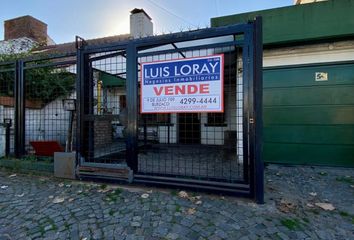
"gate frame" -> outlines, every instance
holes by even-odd
[[[113,51],[126,51],[126,57],[127,81],[126,90],[128,118],[127,135],[127,154],[126,159],[127,165],[134,171],[134,182],[148,183],[181,187],[188,187],[203,188],[220,192],[227,192],[255,199],[257,203],[264,203],[263,163],[261,158],[262,146],[262,57],[262,21],[261,17],[257,17],[254,21],[242,24],[238,24],[224,27],[210,28],[192,31],[121,41],[116,43],[112,43],[99,45],[87,45],[83,39],[77,38],[77,65],[78,69],[77,94],[77,145],[76,147],[79,166],[84,166],[85,164],[82,160],[80,154],[85,148],[84,144],[85,136],[84,126],[85,100],[85,90],[89,68],[88,63],[90,54]],[[247,58],[242,53],[243,63],[244,79],[249,79],[244,84],[244,89],[248,88],[248,90],[243,92],[244,103],[243,104],[243,112],[249,115],[243,114],[244,161],[248,163],[249,169],[245,169],[246,179],[245,185],[239,184],[239,188],[233,189],[227,188],[228,183],[222,183],[211,185],[193,184],[193,180],[181,180],[177,181],[170,178],[149,176],[147,179],[138,175],[138,130],[138,66],[138,51],[141,50],[178,42],[189,41],[238,34],[243,34],[244,38],[243,43],[243,50],[247,52]],[[101,165],[112,167],[113,164],[103,164]],[[160,52],[167,52],[170,50],[163,50]],[[171,49],[170,52],[176,51],[176,49]],[[100,163],[95,165],[99,167]],[[235,187],[234,183],[231,187]]]

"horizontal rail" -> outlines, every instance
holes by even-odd
[[[176,49],[171,49],[155,51],[140,53],[137,54],[138,57],[142,57],[147,56],[164,54],[173,53],[177,53],[189,51],[199,50],[204,49],[208,49],[220,47],[240,46],[242,46],[244,45],[244,41],[240,41],[236,40],[237,41],[233,41],[218,43],[207,44],[194,46],[189,47],[185,47]]]

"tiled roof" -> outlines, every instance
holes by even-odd
[[[36,48],[31,52],[34,53],[55,54],[61,54],[72,53],[76,52],[76,47],[75,42],[68,42],[70,43],[56,44],[57,45],[41,46]],[[98,45],[111,43],[123,41],[127,40],[131,38],[131,34],[121,34],[123,35],[118,35],[100,38],[86,40],[89,46],[90,45]]]

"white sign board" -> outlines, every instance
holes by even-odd
[[[140,97],[141,104],[140,113],[175,113],[198,112],[224,112],[223,84],[224,58],[223,54],[193,58],[145,63],[141,63],[141,90]]]

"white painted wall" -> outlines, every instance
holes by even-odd
[[[53,140],[57,141],[64,146],[66,139],[67,132],[69,125],[69,112],[64,110],[62,104],[62,99],[69,98],[76,98],[76,94],[72,93],[71,95],[64,97],[59,98],[48,104],[41,109],[26,109],[26,115],[25,122],[26,130],[25,128],[26,139],[25,143],[27,149],[30,149],[30,141],[43,140]],[[14,121],[14,107],[8,107],[0,106],[0,120],[2,121],[3,118],[10,118]],[[13,148],[13,134],[11,137],[11,145]]]

